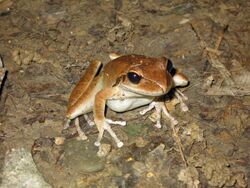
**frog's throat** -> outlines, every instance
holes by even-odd
[[[137,90],[133,88],[133,89],[128,87],[121,84],[118,86],[120,87],[126,91],[128,91],[136,94],[140,96],[141,95],[152,97],[154,97],[161,96],[167,94],[164,92],[146,92],[146,91],[144,92],[140,90],[140,91]]]

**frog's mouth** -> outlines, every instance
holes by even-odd
[[[161,96],[167,94],[169,90],[167,91],[162,88],[157,84],[153,84],[157,86],[156,87],[155,86],[153,90],[152,87],[153,87],[152,85],[149,87],[134,87],[126,85],[121,84],[120,87],[123,89],[132,93],[134,93],[140,96],[144,95],[145,96],[150,96],[154,97]]]

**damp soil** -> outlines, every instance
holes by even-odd
[[[24,148],[30,150],[38,170],[52,187],[157,187],[248,187],[250,176],[250,126],[249,122],[250,96],[250,2],[242,0],[222,1],[207,0],[197,1],[129,0],[125,1],[119,0],[68,1],[58,0],[29,1],[24,0],[0,0],[0,54],[7,72],[2,84],[0,107],[0,169],[2,169],[6,152],[14,148]],[[105,133],[102,150],[102,157],[98,156],[98,148],[93,145],[98,133],[96,127],[88,127],[83,117],[79,118],[82,128],[87,134],[88,140],[84,141],[78,140],[76,130],[74,126],[63,132],[68,97],[91,60],[99,60],[107,64],[111,52],[122,54],[139,54],[155,57],[167,56],[171,59],[175,67],[186,75],[191,83],[180,90],[189,98],[186,102],[189,108],[188,112],[182,111],[174,98],[167,105],[170,112],[179,122],[174,133],[167,118],[162,120],[163,128],[158,130],[150,119],[150,112],[143,116],[138,113],[142,108],[123,113],[117,113],[107,110],[107,118],[127,121],[127,126],[112,125],[113,129],[124,143],[123,148],[117,148],[109,134]]]

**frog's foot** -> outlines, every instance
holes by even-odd
[[[82,130],[80,126],[79,120],[78,116],[75,120],[75,124],[77,131],[79,135],[79,140],[87,140],[87,136],[85,134]]]
[[[126,122],[122,121],[115,121],[108,119],[106,119],[103,121],[95,123],[97,124],[97,127],[99,132],[98,137],[95,143],[93,143],[97,146],[100,146],[100,143],[103,136],[104,130],[105,130],[109,133],[116,143],[117,147],[120,148],[124,145],[123,142],[120,141],[115,133],[110,126],[110,124],[118,124],[123,126],[126,125]]]
[[[149,104],[149,106],[145,109],[141,111],[140,112],[141,115],[143,115],[147,112],[153,109],[154,107],[156,111],[155,110],[154,117],[151,118],[155,121],[156,121],[155,127],[160,128],[162,127],[161,122],[161,114],[162,110],[163,112],[169,119],[172,125],[174,125],[178,124],[178,121],[172,116],[171,116],[166,107],[164,103],[165,102],[157,102],[153,101],[153,102]]]
[[[179,90],[177,89],[176,88],[175,95],[179,101],[180,103],[181,110],[185,112],[189,110],[187,105],[186,105],[184,101],[189,99]]]
[[[95,125],[94,121],[91,120],[88,116],[89,115],[84,114],[84,118],[89,126],[92,127]]]
[[[163,126],[161,124],[160,121],[157,121],[155,125],[154,126],[159,129]]]

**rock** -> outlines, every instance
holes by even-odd
[[[136,161],[132,166],[133,170],[134,170],[134,174],[139,177],[144,175],[145,173],[146,171],[147,173],[147,168],[145,164],[141,162]]]
[[[129,135],[127,136],[139,136],[144,134],[146,130],[144,129],[148,126],[146,126],[142,124],[129,124],[124,127],[125,132]]]
[[[147,156],[145,160],[145,163],[147,167],[149,172],[154,172],[161,173],[163,168],[164,162],[164,160],[167,156],[167,151],[165,149],[165,145],[161,143],[157,147],[147,154]]]
[[[77,173],[88,173],[100,171],[104,168],[104,163],[105,161],[97,156],[98,148],[94,145],[92,141],[86,142],[88,141],[78,141],[74,139],[72,139],[65,142],[64,151],[65,152],[64,159],[64,164],[73,171]]]
[[[9,152],[6,154],[5,159],[2,176],[2,183],[0,186],[2,188],[14,187],[37,188],[47,188],[52,187],[47,183],[46,183],[41,175],[38,171],[33,160],[31,155],[30,152],[22,148],[17,148],[19,149],[13,149]]]

